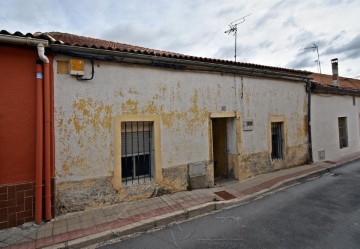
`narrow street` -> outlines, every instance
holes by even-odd
[[[102,248],[238,248],[360,248],[360,161],[355,161],[330,173],[323,175],[319,178],[288,188],[251,203],[219,212],[206,216],[170,226],[158,231],[145,233],[137,237],[106,245],[102,243]]]

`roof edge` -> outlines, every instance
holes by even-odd
[[[360,96],[360,88],[359,90],[350,88],[345,88],[337,86],[326,85],[320,84],[316,82],[311,82],[311,84],[312,92],[317,93],[325,93],[330,94],[343,95]]]
[[[303,75],[310,75],[311,72],[287,68],[277,67],[257,64],[242,62],[236,62],[227,60],[204,57],[193,56],[184,54],[147,48],[133,45],[100,39],[59,32],[46,32],[44,33],[37,33],[36,35],[43,38],[47,38],[51,43],[53,45],[67,45],[73,47],[80,47],[98,49],[104,50],[126,52],[136,54],[153,55],[159,57],[175,58],[195,61],[204,62],[210,62],[216,64],[220,64],[238,66],[242,66],[254,68],[258,68],[270,70],[275,71],[281,71]]]
[[[71,56],[88,57],[101,59],[101,57],[106,58],[106,60],[110,60],[123,63],[138,64],[150,66],[161,66],[169,68],[185,70],[189,70],[210,71],[228,74],[259,76],[273,78],[279,78],[296,81],[302,81],[308,79],[307,73],[302,72],[300,75],[299,73],[290,71],[271,70],[271,69],[246,66],[242,64],[236,65],[194,60],[153,55],[138,53],[133,53],[121,51],[82,47],[58,44],[52,44],[52,50],[57,53]]]

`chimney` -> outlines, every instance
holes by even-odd
[[[338,59],[336,58],[332,59],[331,58],[332,70],[332,82],[334,86],[339,86],[339,82],[338,67]]]

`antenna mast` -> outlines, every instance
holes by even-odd
[[[321,65],[319,56],[318,47],[314,42],[312,47],[307,47],[302,49],[302,50],[309,49],[316,49],[317,54],[317,58],[319,58],[314,62],[317,62],[317,66],[320,73],[321,75]]]
[[[233,35],[235,38],[235,55],[234,53],[235,63],[236,61],[237,45],[237,26],[240,24],[245,22],[245,18],[251,15],[252,13],[249,14],[238,19],[234,21],[229,24],[230,29],[229,29],[223,33],[226,33],[230,35],[231,33],[235,33]]]

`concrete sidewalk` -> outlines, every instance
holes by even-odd
[[[212,188],[181,192],[144,200],[117,204],[112,206],[58,216],[52,221],[39,225],[31,223],[15,228],[0,230],[0,247],[11,248],[57,248],[66,247],[79,248],[120,236],[128,235],[136,232],[145,231],[155,227],[160,227],[173,222],[185,220],[200,215],[232,206],[248,202],[265,194],[325,173],[348,162],[360,159],[360,152],[339,159],[335,161],[328,161],[287,169],[266,174],[242,181],[223,182]]]

